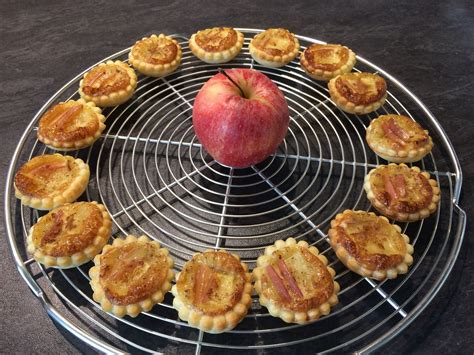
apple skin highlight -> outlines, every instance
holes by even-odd
[[[205,149],[215,160],[224,165],[237,168],[244,168],[259,163],[275,152],[287,133],[289,121],[289,109],[283,94],[272,80],[255,69],[225,69],[225,73],[244,91],[245,97],[241,97],[241,91],[222,73],[217,74],[207,81],[196,96],[193,108],[193,125],[197,137]]]

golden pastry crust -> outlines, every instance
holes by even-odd
[[[91,145],[98,139],[105,128],[105,118],[100,109],[92,102],[86,102],[83,98],[76,101],[71,100],[57,104],[47,111],[41,118],[39,122],[38,139],[52,149],[67,151],[85,148]]]
[[[303,324],[317,319],[322,315],[330,314],[331,307],[338,303],[337,293],[340,289],[339,284],[334,281],[335,271],[327,265],[327,259],[313,246],[309,246],[307,242],[303,241],[296,242],[295,238],[289,238],[285,241],[279,240],[265,249],[264,255],[260,256],[257,261],[257,266],[253,271],[256,291],[259,295],[260,304],[266,307],[272,316],[281,318],[284,322]]]
[[[145,236],[137,237],[130,235],[124,239],[116,238],[111,245],[106,245],[101,253],[94,258],[95,265],[88,271],[91,278],[90,284],[93,290],[93,299],[100,304],[103,309],[119,317],[127,315],[135,317],[142,312],[148,311],[156,304],[162,302],[164,296],[170,289],[174,274],[172,270],[173,262],[167,249],[161,248],[159,243],[151,240]]]
[[[242,48],[244,40],[244,35],[233,28],[227,27],[215,27],[199,31],[191,36],[189,43],[189,47],[194,55],[203,61],[212,64],[225,63],[230,61],[238,55]]]
[[[258,34],[252,39],[249,45],[249,51],[254,60],[260,64],[269,67],[281,67],[287,64],[291,61],[296,58],[299,52],[300,45],[298,40],[293,33],[290,33],[287,29],[279,28],[271,28]]]
[[[110,237],[112,226],[111,219],[104,206],[95,202],[78,202],[61,206],[53,210],[46,215],[38,219],[37,223],[31,227],[27,239],[27,249],[29,253],[33,254],[36,261],[48,267],[64,268],[72,268],[83,264],[93,259],[102,249]]]
[[[408,271],[408,267],[413,263],[413,247],[409,242],[409,237],[401,233],[401,228],[397,225],[392,225],[386,217],[376,215],[372,212],[346,210],[335,217],[331,222],[331,228],[328,233],[331,245],[340,261],[352,271],[362,276],[380,280],[396,278],[398,274],[404,274]]]
[[[366,114],[375,111],[383,105],[387,96],[387,88],[385,80],[377,74],[365,73],[356,73],[352,72],[339,75],[329,81],[328,86],[331,98],[339,108],[346,112],[356,114]]]
[[[70,156],[64,156],[58,153],[50,155],[42,155],[33,158],[22,166],[16,174],[14,181],[15,194],[17,198],[21,199],[22,204],[41,210],[49,210],[67,203],[73,202],[84,192],[87,187],[90,175],[89,166],[80,159],[76,159]]]
[[[334,44],[312,44],[304,50],[299,61],[301,66],[309,76],[317,80],[322,80],[327,81],[341,74],[350,72],[356,63],[356,56],[352,50],[345,46]]]
[[[163,34],[157,35],[154,34],[149,37],[145,37],[141,40],[137,41],[131,49],[129,56],[129,62],[136,70],[145,75],[155,77],[162,77],[176,70],[180,65],[182,57],[182,50],[178,42],[172,38]]]
[[[192,326],[210,333],[221,333],[233,329],[246,315],[251,304],[251,294],[252,290],[251,277],[247,265],[241,262],[238,256],[222,250],[217,251],[209,250],[194,255],[192,259],[185,264],[182,271],[177,276],[177,282],[172,288],[172,292],[175,297],[173,301],[173,306],[179,313],[179,318],[186,321]]]
[[[80,82],[79,93],[81,97],[86,101],[90,101],[101,107],[115,106],[123,103],[130,99],[136,89],[137,83],[137,77],[133,69],[129,67],[126,63],[119,61],[109,61],[101,63],[86,73]]]
[[[408,117],[401,115],[390,114],[380,116],[376,119],[372,120],[366,132],[366,140],[371,149],[380,157],[390,162],[398,163],[405,162],[405,163],[418,161],[428,154],[432,150],[433,142],[428,131],[423,129],[419,124]]]
[[[392,163],[388,165],[382,165],[370,171],[365,178],[364,184],[364,188],[371,203],[380,213],[397,221],[416,221],[426,218],[432,213],[436,211],[440,197],[440,190],[435,180],[431,179],[428,172],[421,172],[420,168],[414,166],[411,168],[404,164],[396,164]]]

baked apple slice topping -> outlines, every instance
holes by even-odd
[[[198,45],[205,50],[211,52],[217,52],[221,51],[226,50],[234,46],[237,41],[238,37],[237,32],[233,28],[223,27],[219,27],[217,28],[213,28],[200,31],[196,34],[195,40]]]
[[[402,174],[397,174],[393,176],[384,175],[384,183],[386,192],[387,192],[392,200],[400,198],[405,197],[407,193],[407,188],[405,179]]]
[[[266,53],[273,56],[281,56],[290,53],[294,50],[296,45],[292,34],[288,30],[280,28],[276,28],[274,29],[269,29],[259,34],[255,37],[253,41],[255,46]]]
[[[136,43],[132,49],[132,52],[135,57],[147,63],[153,64],[155,65],[171,63],[177,56],[178,52],[178,47],[173,41],[173,40],[162,35],[158,36],[155,35],[149,38],[144,39]]]
[[[100,66],[93,69],[84,77],[84,84],[82,89],[85,94],[93,96],[107,95],[126,88],[130,83],[130,79],[125,70],[116,65],[112,66]]]
[[[409,136],[399,125],[398,126],[393,118],[389,120],[382,123],[382,128],[386,136],[390,139],[397,144],[401,146],[405,146],[406,145],[408,140],[409,140]]]
[[[291,273],[283,259],[278,259],[277,265],[278,273],[272,265],[268,265],[266,268],[267,273],[271,281],[282,300],[286,302],[291,302],[293,298],[288,291],[288,289],[298,298],[305,298],[295,279]]]
[[[212,290],[217,287],[217,281],[216,276],[212,269],[208,266],[204,264],[199,264],[196,272],[195,285],[194,284],[195,290],[195,299],[197,304],[203,304],[207,301]]]
[[[345,73],[337,78],[335,83],[337,89],[341,95],[351,102],[358,105],[365,104],[370,104],[379,100],[386,94],[386,83],[384,79],[376,74],[366,73]]]
[[[55,107],[49,114],[50,115],[45,116],[45,120],[52,120],[48,125],[54,126],[58,128],[63,129],[69,125],[71,121],[72,121],[78,117],[82,110],[82,105],[75,105],[67,107],[66,104],[60,104]]]
[[[285,280],[286,280],[290,287],[293,292],[294,293],[301,298],[304,297],[303,294],[298,286],[296,281],[293,276],[290,272],[286,264],[282,258],[278,262],[278,266]]]
[[[285,302],[291,302],[291,297],[286,288],[282,280],[275,270],[272,265],[267,265],[266,268],[267,275],[268,275],[272,283],[281,299]]]
[[[41,164],[35,167],[26,172],[32,175],[48,175],[52,173],[52,171],[58,170],[63,168],[67,168],[69,170],[68,160],[60,160],[62,161],[50,162],[52,163]]]

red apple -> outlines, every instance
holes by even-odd
[[[196,96],[193,108],[193,125],[197,137],[205,149],[215,160],[224,165],[239,168],[243,168],[259,163],[275,152],[287,133],[289,121],[289,109],[283,94],[278,88],[268,77],[256,70],[250,69],[227,69],[225,75],[220,72],[207,81]]]

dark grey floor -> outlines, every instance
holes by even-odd
[[[104,1],[84,2],[60,1],[2,1],[0,8],[0,73],[1,175],[4,180],[9,161],[19,137],[34,114],[55,91],[79,72],[107,56],[130,45],[143,35],[155,32],[191,34],[198,29],[219,25],[250,28],[285,27],[299,34],[327,41],[346,44],[360,55],[373,61],[404,83],[428,106],[441,123],[451,139],[463,167],[464,183],[461,204],[472,218],[472,204],[474,170],[473,149],[474,125],[473,121],[474,41],[474,3],[470,1],[302,1],[180,1],[158,2],[117,0],[109,3]],[[472,353],[474,349],[474,255],[470,220],[464,244],[452,274],[436,298],[421,316],[386,348],[392,352],[437,353]],[[0,321],[0,353],[73,353],[89,351],[86,346],[56,328],[22,280],[16,270],[4,238],[0,246],[1,284]],[[0,224],[0,234],[5,236],[4,224]]]

